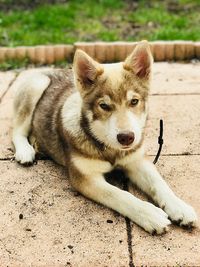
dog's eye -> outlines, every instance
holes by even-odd
[[[136,106],[138,104],[139,100],[137,99],[132,99],[131,102],[131,106]]]
[[[101,108],[102,109],[106,111],[110,111],[111,110],[110,106],[104,103],[100,103],[99,105]]]

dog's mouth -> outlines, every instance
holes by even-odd
[[[131,146],[122,146],[121,149],[124,150],[128,150],[132,148]]]

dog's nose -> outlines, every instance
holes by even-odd
[[[128,146],[128,145],[132,144],[135,138],[135,136],[133,132],[124,132],[122,133],[121,133],[117,135],[117,139],[120,144]]]

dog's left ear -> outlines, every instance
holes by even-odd
[[[140,41],[133,51],[126,59],[123,66],[125,70],[131,71],[138,77],[142,79],[148,79],[150,78],[151,70],[151,66],[153,62],[153,58],[151,52],[150,47],[147,41],[142,41],[141,43]]]

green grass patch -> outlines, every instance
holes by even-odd
[[[144,38],[152,40],[192,40],[194,41],[199,40],[200,36],[200,14],[199,5],[196,4],[196,1],[193,1],[192,6],[190,4],[190,9],[187,9],[187,6],[182,4],[181,2],[186,2],[191,4],[191,1],[186,1],[181,0],[179,5],[173,7],[168,6],[164,1],[161,3],[155,0],[147,9],[146,5],[146,1],[141,1],[140,6],[136,11],[129,15],[130,21],[136,23],[142,27],[144,27],[144,31],[141,30],[138,34],[139,37],[143,39]]]
[[[77,41],[95,41],[99,40],[106,41],[114,41],[118,40],[129,41],[136,41],[141,39],[156,40],[200,40],[200,9],[199,0],[181,0],[173,1],[169,0],[163,1],[156,0],[152,1],[144,0],[136,1],[124,0],[98,0],[94,1],[90,0],[81,1],[75,0],[70,0],[66,3],[46,4],[47,0],[41,5],[37,5],[30,9],[27,9],[27,3],[30,0],[20,2],[20,8],[16,9],[11,9],[13,0],[2,0],[1,5],[5,4],[4,11],[0,11],[0,46],[10,46],[48,44],[69,43],[73,43]],[[6,9],[6,3],[10,4],[10,8]],[[23,2],[26,2],[26,6],[23,9]]]
[[[6,71],[16,69],[24,69],[28,68],[43,67],[48,66],[49,68],[49,64],[45,64],[33,63],[27,58],[23,59],[20,59],[22,60],[16,59],[10,59],[6,61],[1,63],[0,66],[0,71]],[[61,61],[57,61],[50,65],[53,67],[58,68],[62,68],[62,69],[70,66],[70,63],[66,62],[66,60],[59,60]]]
[[[10,10],[6,13],[0,12],[0,45],[8,46],[29,45],[45,44],[64,43],[71,43],[82,40],[85,41],[89,41],[97,39],[102,40],[100,39],[110,40],[117,39],[119,36],[114,29],[110,30],[104,25],[103,20],[111,16],[117,16],[125,7],[124,1],[116,1],[112,0],[95,2],[91,0],[85,1],[70,1],[66,4],[44,5],[38,7],[32,10]]]
[[[4,62],[3,61],[0,65],[0,69],[1,71],[5,71],[14,69],[18,69],[25,68],[31,64],[28,59],[19,60],[17,59],[15,60],[8,60]]]

